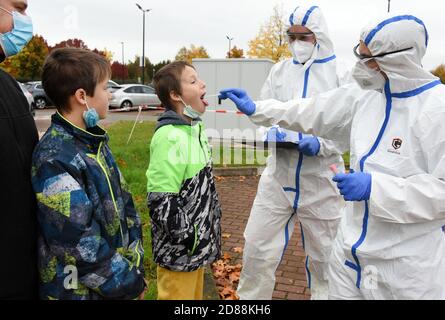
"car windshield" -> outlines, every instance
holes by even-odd
[[[122,88],[121,86],[113,86],[108,89],[110,92],[111,93],[113,93]]]
[[[109,89],[110,88],[119,86],[119,84],[111,80],[109,80],[107,85]]]

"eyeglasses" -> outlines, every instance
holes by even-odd
[[[366,59],[368,60],[380,57],[386,56],[386,55],[398,53],[406,51],[413,49],[413,47],[392,51],[375,55],[367,56],[369,55],[361,55],[358,51],[358,49],[360,45],[360,43],[353,48],[354,55],[359,59],[362,60]]]
[[[310,32],[301,32],[303,33],[293,32],[288,31],[286,32],[289,42],[292,42],[296,40],[304,41],[308,42],[312,42],[315,40],[315,36],[314,33]]]

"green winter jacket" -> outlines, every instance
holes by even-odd
[[[173,111],[168,111],[161,116],[150,146],[150,163],[147,173],[148,182],[147,186],[148,196],[147,201],[152,221],[152,241],[154,261],[162,267],[175,271],[193,271],[218,259],[221,251],[220,226],[221,212],[212,171],[211,153],[208,141],[201,120],[190,124]]]

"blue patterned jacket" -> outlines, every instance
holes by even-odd
[[[98,126],[86,131],[73,125],[58,113],[52,116],[52,124],[37,146],[33,155],[32,182],[38,201],[39,240],[38,245],[40,280],[40,298],[46,299],[94,300],[99,299],[134,299],[144,290],[143,254],[141,222],[128,189],[107,145],[108,137],[105,131]]]

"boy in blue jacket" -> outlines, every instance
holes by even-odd
[[[52,123],[34,151],[32,170],[32,183],[38,202],[39,239],[38,248],[40,279],[40,298],[45,299],[91,300],[112,299],[134,299],[143,295],[145,284],[144,279],[141,222],[130,194],[109,148],[107,133],[96,123],[107,116],[110,96],[106,86],[111,74],[109,63],[104,58],[87,50],[66,48],[53,51],[47,59],[43,69],[42,81],[44,89],[57,108],[57,112],[52,116]]]

